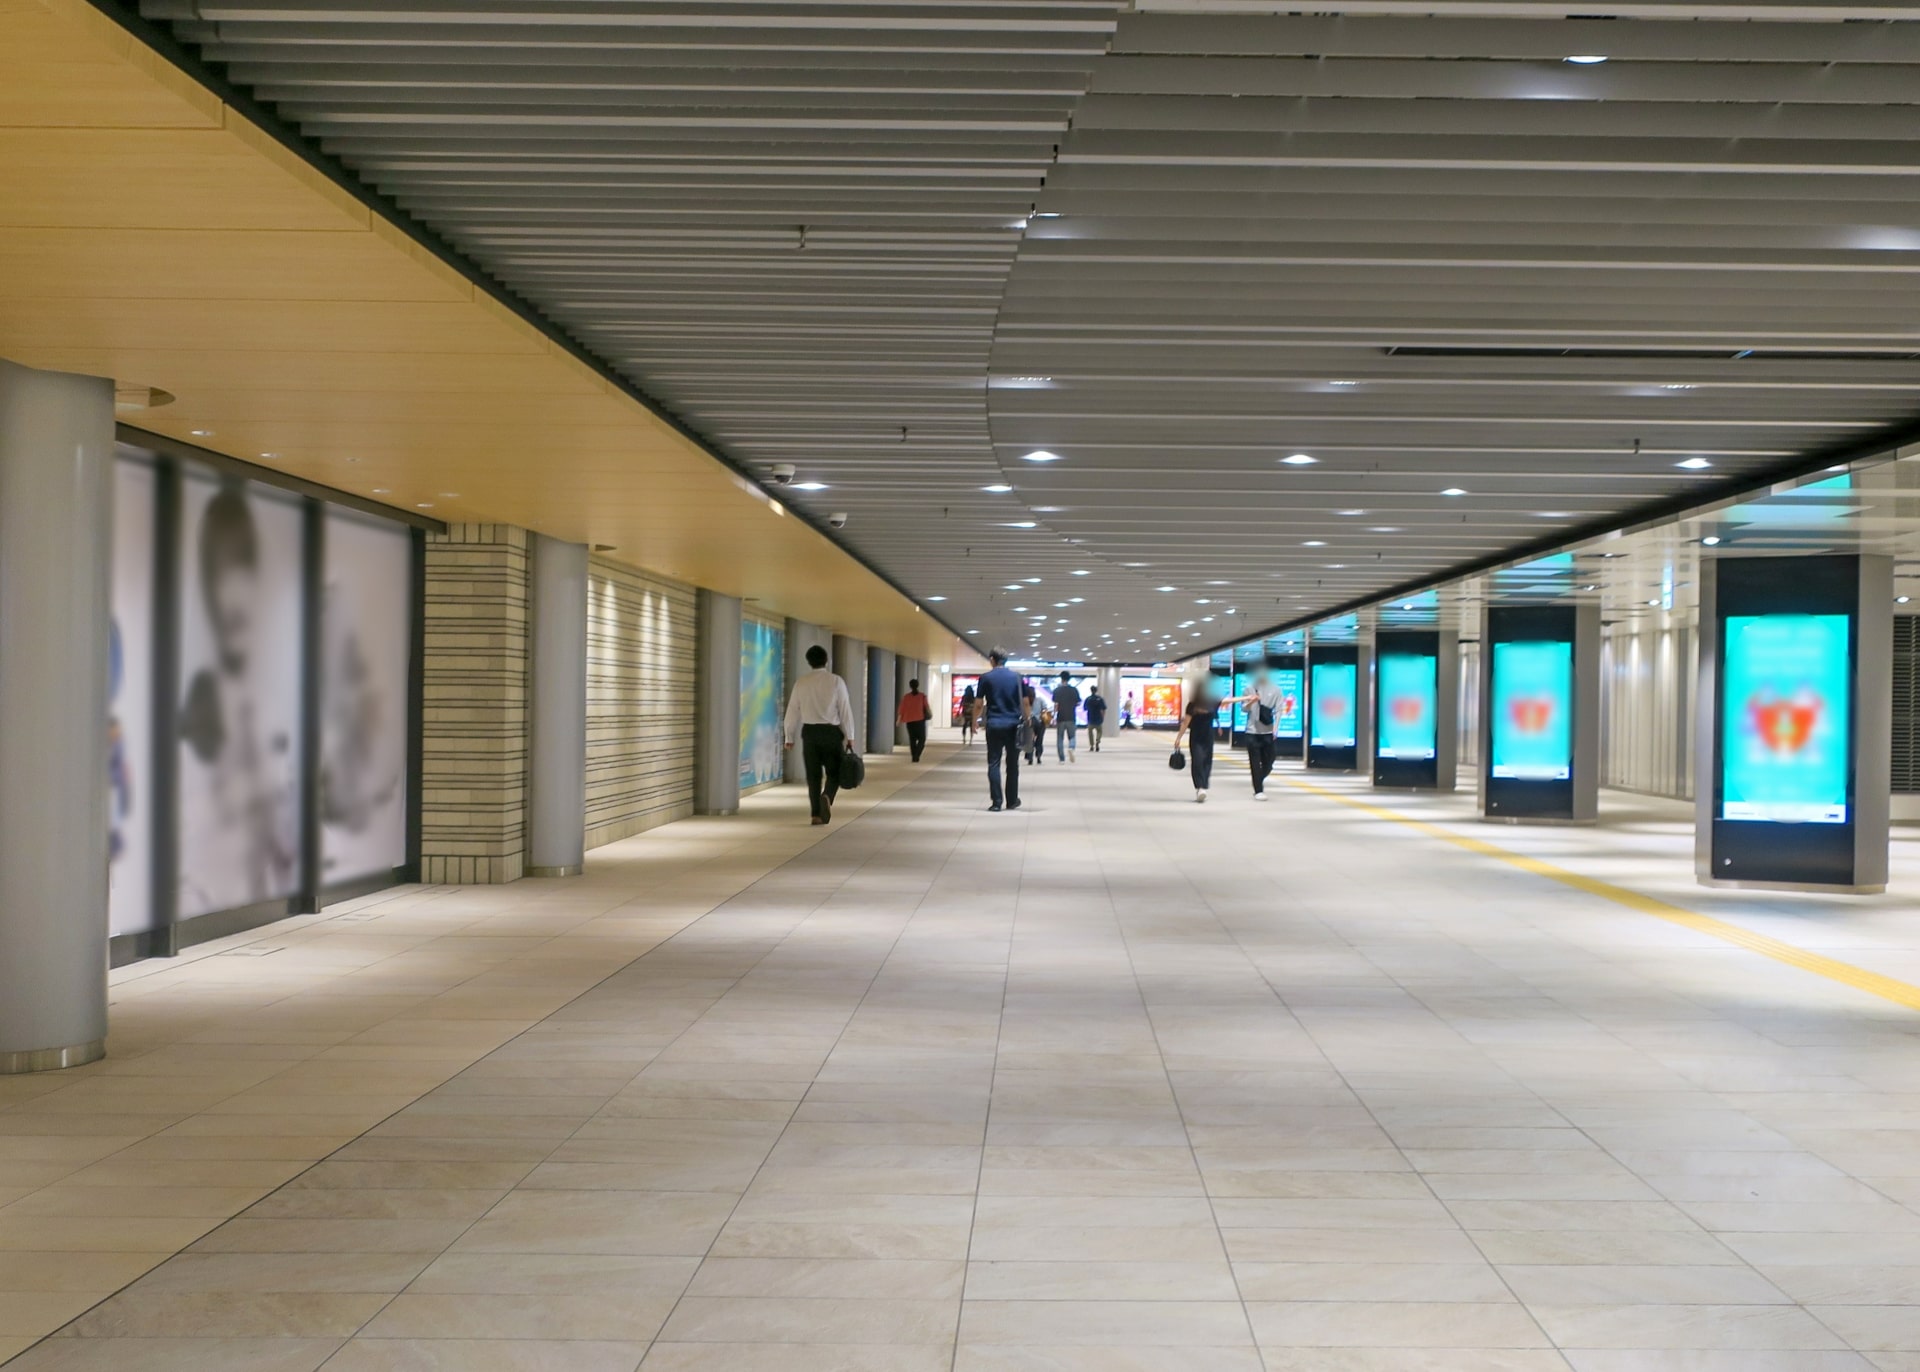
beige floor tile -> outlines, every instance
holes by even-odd
[[[327,1364],[328,1372],[632,1372],[647,1349],[645,1343],[574,1340],[459,1339],[419,1340],[360,1338],[345,1345]]]
[[[952,1372],[951,1349],[942,1345],[841,1345],[819,1344],[677,1343],[655,1342],[642,1365],[642,1372]]]
[[[139,1372],[312,1372],[326,1362],[340,1345],[336,1339],[268,1338],[186,1338],[49,1339],[37,1344],[8,1364],[8,1372]]]
[[[702,1262],[686,1292],[696,1297],[753,1297],[959,1300],[966,1280],[966,1265],[956,1261],[898,1261],[851,1259],[768,1259],[712,1257]]]
[[[105,1301],[75,1321],[69,1332],[85,1338],[349,1338],[377,1313],[389,1298],[383,1293],[225,1291],[193,1292],[138,1285]]]
[[[651,1341],[674,1307],[674,1297],[662,1294],[648,1298],[612,1288],[587,1292],[540,1291],[535,1293],[439,1294],[403,1293],[380,1310],[360,1333],[370,1339],[471,1339]]]
[[[1355,1302],[1274,1303],[1249,1301],[1247,1309],[1261,1347],[1516,1349],[1549,1347],[1550,1342],[1526,1311],[1516,1304]]]

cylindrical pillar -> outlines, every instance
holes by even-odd
[[[697,678],[694,812],[704,815],[729,815],[738,812],[740,797],[740,679],[742,660],[742,603],[740,599],[701,588],[697,593]]]
[[[527,875],[534,877],[574,876],[583,872],[585,844],[586,674],[588,550],[585,546],[534,534],[530,548],[531,673],[529,701],[529,823]]]
[[[832,640],[832,669],[846,682],[855,723],[855,737],[850,740],[856,751],[864,751],[865,724],[868,718],[868,655],[866,642],[844,635],[834,634]]]
[[[868,688],[865,751],[872,754],[891,754],[895,738],[894,722],[897,700],[893,693],[896,668],[896,654],[878,647],[868,647]]]
[[[786,622],[783,702],[791,700],[794,686],[800,676],[811,670],[806,656],[810,647],[819,646],[832,655],[832,635],[820,626],[789,617]],[[801,751],[798,747],[786,750],[783,780],[787,784],[804,784],[805,774]]]
[[[114,391],[111,380],[39,371],[0,361],[0,780],[0,1074],[76,1066],[102,1057],[107,1032],[108,886],[107,746]]]

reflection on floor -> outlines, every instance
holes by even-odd
[[[143,970],[120,983],[115,1058],[90,1071],[0,1089],[0,1353],[27,1347],[10,1369],[679,1372],[1920,1372],[1920,1015],[1296,787],[1257,807],[1228,765],[1204,808],[1164,765],[1165,740],[1132,738],[1029,774],[1019,814],[985,814],[976,754],[917,770],[892,760],[825,834],[805,826],[790,792],[757,799],[739,821],[694,821],[606,850],[585,880],[421,893],[250,939],[273,952]],[[1617,833],[1471,828],[1496,842],[1896,976],[1914,975],[1920,944],[1897,897],[1854,902],[1697,891],[1665,807],[1618,799],[1644,815]],[[1467,802],[1367,794],[1374,804],[1467,828]]]

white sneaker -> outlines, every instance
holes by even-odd
[[[1254,798],[1256,802],[1266,802],[1269,796],[1264,792],[1255,793]]]
[[[1195,792],[1196,803],[1205,803],[1207,799],[1208,794],[1206,790],[1202,789]]]

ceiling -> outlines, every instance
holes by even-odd
[[[1309,17],[1233,0],[882,0],[845,4],[782,0],[372,0],[316,7],[279,0],[139,0],[139,9],[207,63],[748,472],[785,464],[825,488],[787,496],[816,516],[845,512],[844,543],[976,640],[1053,656],[1144,661],[1227,642],[1532,546],[1573,538],[1878,444],[1920,417],[1920,21],[1882,5],[1582,4],[1583,19],[1531,2],[1330,5]]]
[[[882,578],[647,409],[584,358],[574,355],[261,131],[220,95],[139,43],[83,0],[0,0],[0,356],[33,366],[113,377],[128,391],[158,386],[178,399],[121,416],[146,429],[435,518],[509,522],[609,548],[617,560],[759,602],[764,609],[817,622],[938,664],[954,656],[954,636]]]

